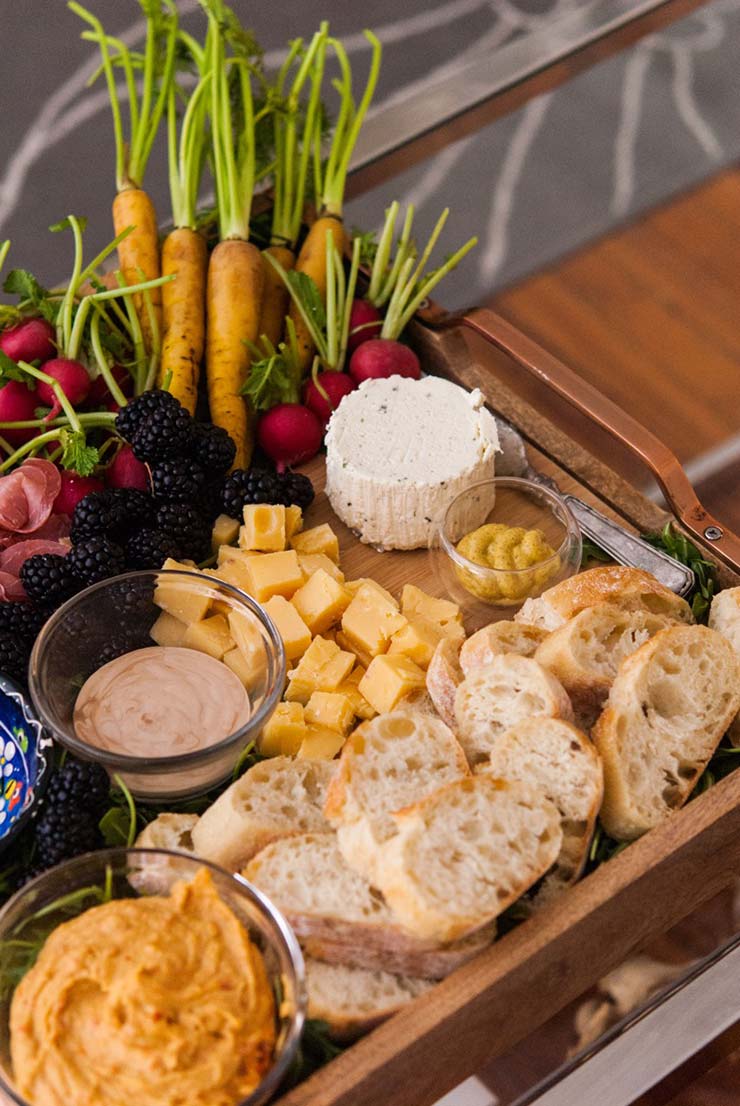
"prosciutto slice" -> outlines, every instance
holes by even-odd
[[[33,534],[45,524],[51,515],[54,502],[61,488],[61,477],[59,471],[51,462],[32,457],[7,476],[0,478],[0,531],[22,534]]]

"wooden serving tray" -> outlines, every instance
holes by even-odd
[[[281,1106],[430,1106],[442,1095],[525,1038],[651,938],[666,931],[733,881],[740,870],[740,772],[729,776],[569,890],[560,899],[511,932],[276,1102]],[[672,516],[648,500],[522,398],[507,358],[484,347],[473,358],[460,330],[433,331],[416,324],[413,337],[425,369],[470,388],[479,386],[492,409],[512,422],[528,441],[531,464],[554,478],[562,491],[572,492],[637,531],[659,530]],[[407,581],[438,594],[438,589],[425,551],[380,553],[360,543],[337,519],[323,493],[324,459],[318,458],[305,469],[315,483],[318,495],[310,510],[311,523],[329,521],[338,534],[343,568],[349,576],[371,575],[396,595]],[[723,586],[740,583],[740,575],[715,558],[709,545],[705,554],[718,565]]]

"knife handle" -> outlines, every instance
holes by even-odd
[[[580,499],[570,494],[562,496],[580,525],[581,530],[618,563],[647,570],[669,589],[682,596],[686,595],[694,588],[695,576],[691,568],[682,564],[636,535],[631,534],[616,522],[608,518]]]
[[[736,572],[740,572],[740,538],[717,520],[703,507],[676,456],[659,438],[579,375],[501,316],[489,309],[477,307],[462,315],[448,315],[438,305],[431,303],[419,313],[420,320],[433,327],[444,328],[463,325],[474,331],[502,352],[625,446],[652,471],[670,507],[686,531],[706,547],[711,548],[716,557]]]

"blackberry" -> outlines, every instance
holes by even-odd
[[[253,469],[247,471],[238,469],[231,472],[224,481],[221,492],[221,505],[223,512],[232,518],[241,518],[244,506],[257,503],[279,504],[283,502],[282,480],[278,476],[265,470]]]
[[[49,783],[44,800],[44,810],[50,807],[74,806],[85,809],[98,818],[103,814],[108,804],[110,782],[107,772],[99,765],[82,761],[68,755],[62,766],[54,772]]]
[[[171,397],[172,403],[162,405],[140,423],[133,436],[131,443],[135,455],[140,461],[151,463],[185,453],[193,438],[193,421],[188,411]]]
[[[288,471],[280,478],[282,485],[282,502],[285,506],[298,505],[303,511],[314,501],[315,493],[313,486],[309,478],[302,474]]]
[[[138,626],[146,624],[150,625],[158,613],[153,601],[153,586],[141,580],[122,580],[111,585],[108,591],[108,597],[122,624]]]
[[[166,391],[150,390],[132,400],[118,412],[115,422],[116,431],[128,442],[132,442],[134,435],[147,419],[163,411],[177,411],[181,406],[176,398]]]
[[[25,686],[27,682],[27,673],[31,647],[31,643],[4,632],[0,637],[0,673],[8,676],[20,684]]]
[[[68,555],[67,560],[73,573],[87,586],[120,574],[125,569],[125,556],[122,548],[106,537],[96,536],[75,545]]]
[[[40,630],[45,620],[45,615],[30,603],[8,601],[0,603],[0,634],[10,634],[25,641],[33,641]]]
[[[126,565],[132,569],[140,569],[159,568],[167,558],[177,559],[179,552],[177,541],[169,535],[160,530],[151,528],[144,528],[131,536],[125,545]]]
[[[96,670],[131,651],[132,647],[128,639],[124,637],[118,637],[110,640],[101,647],[95,662],[95,668]]]
[[[22,566],[20,572],[20,579],[29,598],[45,610],[52,610],[81,589],[81,582],[73,573],[67,557],[55,554],[38,554],[27,559]]]
[[[193,437],[188,450],[188,455],[194,459],[203,469],[208,476],[220,476],[227,472],[233,463],[236,453],[236,447],[228,432],[221,427],[204,423],[195,423],[193,427]]]
[[[48,868],[66,860],[99,847],[102,841],[98,826],[98,820],[90,810],[74,806],[45,804],[34,829],[34,835],[37,848],[37,858],[39,865]]]
[[[135,489],[117,489],[91,493],[78,503],[73,514],[71,536],[74,545],[96,536],[118,537],[128,529],[133,529],[147,522],[153,513],[153,503],[151,497]]]
[[[202,467],[194,460],[178,458],[168,458],[153,465],[151,470],[152,490],[155,499],[170,503],[193,504],[202,499],[206,485],[206,475]]]
[[[120,532],[137,528],[150,522],[153,516],[154,506],[152,496],[140,490],[132,488],[110,489],[105,493],[109,498],[115,518],[113,525],[113,536],[120,536]]]
[[[184,504],[168,504],[160,505],[157,514],[157,528],[176,542],[179,558],[189,558],[198,562],[206,559],[211,551],[211,529],[209,524],[201,513],[195,509]]]

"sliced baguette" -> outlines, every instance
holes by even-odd
[[[451,731],[441,720],[430,715],[402,710],[377,717],[359,726],[345,743],[334,775],[328,789],[324,815],[336,830],[339,847],[347,863],[372,883],[377,880],[376,863],[379,846],[397,831],[390,813],[409,805],[447,783],[470,775],[464,752]]]
[[[604,565],[585,571],[560,582],[536,598],[527,599],[515,616],[515,620],[540,626],[549,631],[554,630],[586,608],[605,602],[615,604],[626,610],[642,609],[667,616],[675,621],[690,623],[694,621],[689,604],[656,580],[650,573],[640,569],[617,565]]]
[[[583,870],[603,796],[603,771],[599,755],[587,736],[571,724],[557,719],[538,718],[525,720],[498,738],[488,764],[480,766],[479,772],[489,772],[499,778],[527,783],[541,790],[558,809],[562,834],[561,850],[554,867],[545,877],[532,900],[538,906],[546,904],[566,887],[577,880]]]
[[[147,825],[137,837],[133,847],[142,848],[163,849],[193,853],[194,849],[192,835],[199,818],[197,814],[173,813],[163,813]]]
[[[455,699],[455,731],[471,766],[488,760],[497,738],[521,720],[539,716],[573,720],[573,711],[568,695],[558,681],[533,659],[513,654],[495,656],[490,664],[474,670],[459,686]]]
[[[309,956],[373,970],[378,969],[425,978],[441,977],[475,955],[491,938],[490,930],[476,942],[461,943],[455,948],[435,940],[422,940],[404,929],[379,892],[345,863],[333,834],[308,834],[273,842],[251,860],[244,872],[245,877],[268,896],[282,910]]]
[[[590,729],[602,709],[621,662],[659,631],[673,623],[669,617],[646,610],[625,610],[613,604],[599,604],[585,609],[547,636],[535,653],[535,660],[553,674],[567,691],[576,714],[584,727]]]
[[[708,623],[710,627],[722,635],[732,646],[736,654],[740,659],[740,587],[724,589],[713,598]],[[730,739],[735,747],[740,746],[740,714],[731,723],[729,730]]]
[[[399,832],[381,847],[380,887],[385,899],[407,930],[422,940],[450,941],[458,940],[490,922],[528,890],[556,862],[562,842],[559,811],[540,791],[527,785],[497,779],[487,774],[451,783],[394,816]]]
[[[307,956],[305,961],[308,998],[308,1017],[326,1022],[331,1036],[340,1041],[355,1039],[391,1016],[414,998],[428,990],[434,985],[428,980],[393,974],[380,970],[373,971],[326,963]]]
[[[604,765],[605,795],[600,818],[607,832],[618,840],[632,840],[666,819],[686,801],[740,705],[740,664],[730,644],[718,632],[703,626],[673,626],[658,633],[623,662],[613,684],[606,707],[592,732]]]
[[[537,649],[547,636],[547,631],[541,627],[511,620],[503,620],[484,627],[475,633],[462,644],[458,661],[465,677],[474,670],[491,662],[495,656],[512,653],[528,657],[534,656]]]
[[[437,713],[448,726],[455,727],[455,714],[454,707],[456,691],[463,678],[458,659],[459,650],[456,642],[445,638],[437,646],[428,667],[426,677],[426,687]]]
[[[255,765],[225,791],[201,817],[193,832],[193,847],[197,854],[232,871],[238,870],[263,847],[278,838],[297,833],[328,832],[331,828],[322,813],[328,787],[335,765],[330,761],[292,758],[281,756],[265,760]]]

